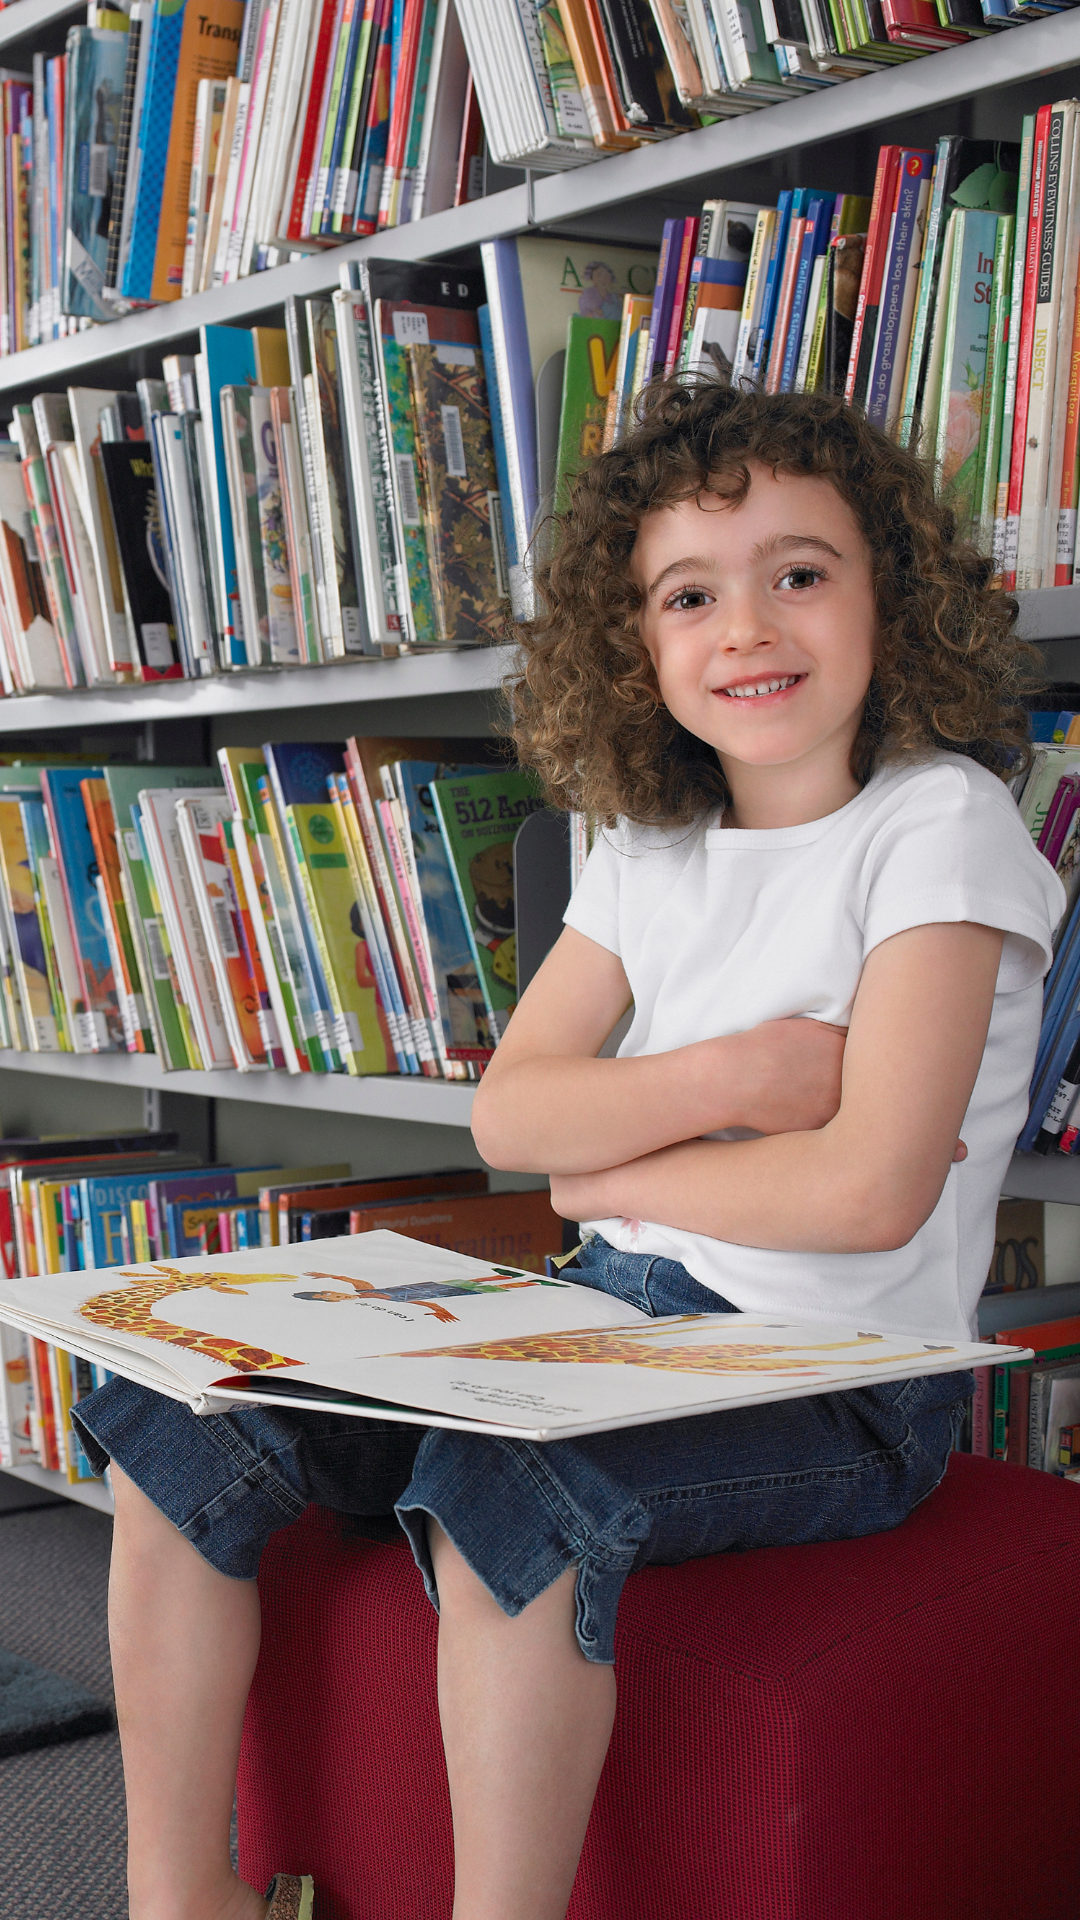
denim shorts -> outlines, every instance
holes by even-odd
[[[950,1372],[544,1444],[268,1406],[205,1417],[118,1377],[79,1404],[72,1417],[96,1472],[112,1458],[217,1569],[236,1578],[253,1578],[269,1535],[296,1518],[310,1501],[361,1519],[361,1530],[384,1538],[394,1512],[409,1541],[433,1605],[437,1596],[427,1544],[427,1516],[437,1521],[502,1609],[514,1617],[566,1570],[576,1566],[576,1632],[583,1654],[593,1662],[612,1663],[618,1599],[628,1573],[643,1565],[674,1564],[718,1552],[855,1537],[894,1528],[939,1484],[975,1383],[970,1372]],[[673,1260],[618,1252],[597,1237],[581,1250],[567,1275],[654,1315],[734,1310]]]

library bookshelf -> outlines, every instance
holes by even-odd
[[[1016,140],[1024,112],[1058,95],[1080,93],[1080,10],[1055,16],[561,174],[500,172],[498,190],[461,207],[0,360],[0,418],[37,392],[96,381],[111,385],[157,372],[162,353],[194,351],[202,324],[277,322],[285,295],[309,296],[339,286],[342,264],[365,257],[475,261],[481,241],[530,229],[605,242],[658,240],[664,218],[693,211],[710,194],[767,199],[782,188],[807,184],[840,191],[872,180],[879,143],[930,144],[945,131]],[[78,1099],[110,1101],[109,1115],[160,1117],[163,1103],[211,1115],[220,1107],[249,1159],[269,1147],[280,1154],[289,1127],[303,1144],[334,1142],[360,1166],[422,1169],[477,1158],[467,1132],[473,1089],[415,1079],[222,1072],[162,1074],[154,1056],[0,1054],[0,1109],[6,1126],[32,1093],[33,1130],[47,1132],[67,1119]],[[244,732],[251,738],[342,737],[351,730],[469,733],[483,729],[511,654],[499,648],[281,671],[241,673],[151,687],[98,690],[0,700],[0,738],[28,747],[32,739],[142,728],[139,758],[153,758],[159,723],[162,758],[174,753],[170,722],[196,722],[205,751]],[[1043,648],[1055,680],[1080,679],[1080,587],[1020,595],[1022,632]],[[37,46],[58,49],[81,8],[71,0],[17,0],[0,13],[0,64],[20,68]],[[1024,1155],[1013,1160],[1003,1190],[1009,1195],[1080,1204],[1080,1162]],[[19,1477],[108,1511],[108,1490],[91,1482],[72,1487],[39,1468],[25,1468]],[[201,1138],[214,1142],[212,1117]]]

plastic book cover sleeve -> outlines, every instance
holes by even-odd
[[[993,270],[997,239],[998,216],[992,213],[965,211],[958,214],[950,284],[946,291],[949,303],[949,326],[938,425],[937,455],[944,489],[961,525],[968,524],[973,506],[985,382]]]
[[[467,778],[481,775],[488,770],[481,765],[451,766],[444,762],[403,760],[396,763],[395,772],[408,820],[415,866],[418,876],[447,1053],[452,1058],[487,1058],[494,1045],[474,960],[431,793],[431,781],[453,775]]]
[[[152,460],[146,444],[110,442],[101,447],[102,467],[111,508],[129,605],[142,657],[142,673],[145,680],[182,678],[162,541],[161,517]]]
[[[97,865],[81,791],[82,778],[102,778],[102,768],[65,769],[43,768],[41,778],[55,846],[60,862],[76,954],[87,1003],[83,1010],[91,1015],[99,1033],[99,1041],[122,1049],[124,1042],[117,993],[99,899],[92,877]]]
[[[467,779],[452,778],[431,783],[431,791],[489,1013],[493,1015],[500,1037],[517,998],[513,869],[513,840],[522,820],[545,805],[534,776],[515,768]]]
[[[0,871],[17,944],[16,967],[26,1018],[33,1031],[38,1049],[53,1051],[59,1047],[49,985],[47,959],[33,891],[30,863],[18,799],[0,798]]]
[[[347,856],[327,784],[330,775],[344,772],[341,749],[300,744],[266,747],[267,762],[272,760],[286,808],[295,852],[305,889],[317,922],[344,1031],[341,1037],[343,1048],[357,1055],[360,1071],[380,1074],[392,1068],[393,1048],[366,941]]]
[[[102,300],[128,44],[128,33],[85,27],[72,29],[68,39],[68,83],[65,168],[67,227],[61,305],[66,314],[100,320],[112,317]]]
[[[407,350],[430,575],[441,638],[445,643],[494,642],[501,636],[506,612],[500,597],[492,529],[491,502],[497,487],[487,394],[475,316],[450,316],[469,319],[473,341],[412,343]]]

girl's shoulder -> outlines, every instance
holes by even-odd
[[[863,791],[873,810],[895,817],[898,812],[914,815],[939,810],[956,816],[970,809],[980,815],[988,805],[1000,812],[1002,818],[1022,828],[1016,803],[1003,781],[986,767],[963,755],[939,750],[884,760]]]

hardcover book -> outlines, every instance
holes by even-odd
[[[507,769],[473,778],[434,780],[430,788],[493,1033],[500,1039],[517,1000],[513,866],[513,842],[518,827],[529,814],[544,807],[534,776],[516,769]]]
[[[424,525],[439,639],[448,644],[492,643],[501,637],[505,620],[493,540],[492,505],[496,482],[490,418],[476,316],[451,313],[452,321],[468,320],[472,341],[464,340],[461,324],[453,326],[451,340],[445,340],[446,318],[440,314],[425,343],[412,342],[407,348]]]
[[[736,1313],[651,1317],[598,1290],[378,1230],[360,1235],[155,1265],[129,1263],[107,1275],[70,1274],[0,1282],[0,1319],[40,1340],[63,1341],[68,1349],[204,1413],[269,1403],[546,1441],[719,1410],[1030,1358],[1030,1349],[896,1337],[840,1325],[799,1326]],[[114,1207],[107,1192],[94,1237],[103,1244]]]

